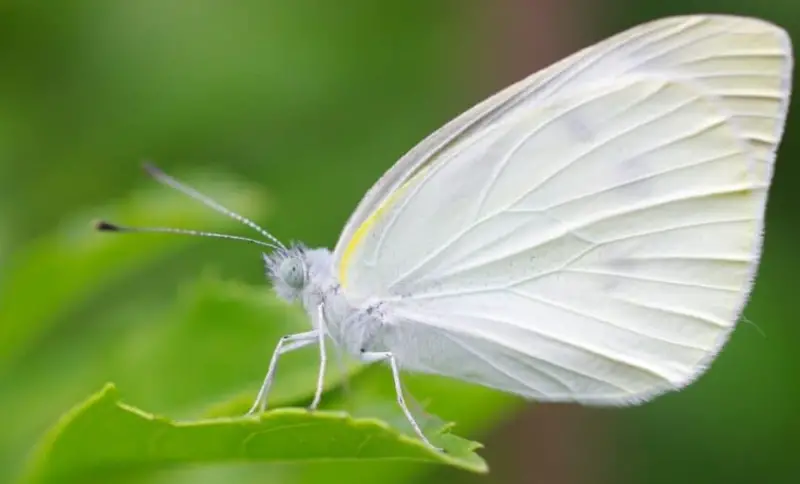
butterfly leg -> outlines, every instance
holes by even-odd
[[[266,411],[268,393],[273,381],[278,359],[280,355],[309,345],[318,340],[319,329],[306,332],[283,336],[279,341],[273,353],[267,373],[254,403],[247,414],[251,415],[257,412],[262,412]]]
[[[422,441],[430,447],[438,451],[444,450],[433,445],[424,434],[406,404],[401,381],[399,368],[394,355],[390,352],[366,352],[361,355],[362,362],[369,363],[383,361],[388,361],[392,372],[397,399],[399,405],[416,433]]]
[[[320,364],[316,389],[313,400],[308,409],[314,411],[320,403],[323,390],[325,373],[327,360],[326,354],[325,341],[327,330],[322,303],[318,307],[318,321],[317,336],[319,345],[320,357]]]

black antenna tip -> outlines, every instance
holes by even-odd
[[[114,224],[101,220],[94,223],[95,230],[105,232],[117,232],[122,231],[120,227]]]

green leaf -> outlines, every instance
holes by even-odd
[[[256,463],[319,462],[364,460],[369,461],[387,460],[447,464],[475,472],[487,472],[487,464],[473,451],[481,445],[445,432],[447,427],[426,431],[431,441],[447,450],[445,454],[434,451],[418,440],[396,431],[380,420],[365,418],[354,419],[343,412],[324,411],[310,412],[303,409],[276,409],[257,417],[223,418],[182,422],[173,421],[150,414],[121,402],[113,385],[109,385],[67,414],[45,439],[34,458],[23,482],[31,483],[78,482],[107,482],[132,471],[144,472],[184,465],[215,465],[246,461]]]
[[[40,338],[56,325],[60,317],[77,308],[88,298],[146,264],[192,243],[192,239],[187,237],[142,237],[134,244],[122,237],[94,232],[90,223],[96,218],[107,218],[128,224],[193,227],[201,226],[211,231],[233,226],[237,223],[218,214],[183,195],[167,189],[160,188],[141,192],[116,206],[73,217],[55,235],[44,238],[17,254],[12,254],[12,261],[0,276],[0,307],[4,308],[0,316],[0,372],[37,342]],[[254,217],[262,215],[265,204],[256,191],[242,185],[217,182],[213,184],[199,183],[199,188],[231,208]]]

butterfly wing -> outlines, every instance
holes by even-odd
[[[372,209],[337,251],[337,265],[345,294],[354,304],[382,301],[390,323],[381,342],[409,369],[445,375],[536,398],[594,403],[628,403],[686,384],[702,371],[732,330],[748,294],[760,253],[760,237],[775,151],[781,135],[789,93],[792,54],[784,31],[760,21],[727,17],[690,17],[664,20],[636,28],[579,53],[494,99],[442,136],[439,145],[384,180],[384,186],[397,186],[386,197],[372,191]],[[429,149],[438,142],[427,139]]]
[[[697,15],[664,18],[639,25],[580,51],[500,91],[454,119],[427,137],[404,156],[371,187],[345,225],[334,252],[334,257],[340,278],[347,279],[350,270],[361,270],[351,263],[354,248],[366,232],[371,217],[399,190],[424,168],[463,147],[464,142],[500,119],[507,118],[518,112],[533,109],[546,99],[574,89],[579,85],[633,73],[658,73],[671,78],[683,77],[704,85],[709,96],[715,96],[737,123],[741,124],[746,136],[767,161],[782,133],[788,102],[792,65],[790,40],[783,29],[758,19],[720,15]],[[748,89],[769,89],[774,96],[772,100],[754,99],[748,95]]]

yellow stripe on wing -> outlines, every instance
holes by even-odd
[[[428,166],[426,165],[419,170],[394,192],[385,198],[371,215],[366,218],[356,230],[351,239],[344,249],[339,265],[339,281],[342,287],[346,289],[347,281],[347,269],[356,250],[363,241],[367,234],[374,224],[384,216],[387,210],[397,202],[402,194],[414,183],[420,180],[420,176],[427,171]]]

